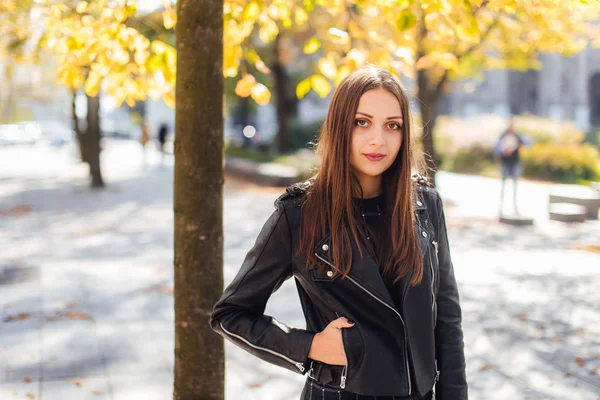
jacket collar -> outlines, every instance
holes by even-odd
[[[394,302],[380,274],[377,266],[368,253],[367,249],[361,245],[363,258],[360,257],[356,243],[351,236],[352,250],[352,264],[349,272],[349,276],[389,305],[395,308]],[[315,248],[315,252],[317,256],[336,269],[336,267],[330,256],[331,242],[331,234],[327,233],[325,237],[319,242]]]
[[[360,244],[363,256],[361,259],[357,244],[351,236],[352,252],[352,264],[348,275],[392,307],[396,307],[392,297],[379,271],[379,268],[375,262],[370,256],[365,246]],[[329,231],[317,244],[315,248],[315,252],[317,256],[336,269],[335,263],[331,258],[331,234]],[[420,220],[420,215],[422,211],[427,209],[427,205],[423,198],[421,191],[415,191],[413,199],[414,209],[416,216],[416,224],[415,229],[419,232]],[[410,281],[412,273],[409,273],[398,282],[395,286],[395,290],[399,290],[402,294]],[[421,246],[423,246],[422,240],[419,240]],[[417,238],[421,239],[420,233]]]

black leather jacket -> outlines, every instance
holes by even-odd
[[[332,267],[324,273],[315,268],[307,270],[305,257],[295,256],[299,242],[302,201],[305,197],[303,183],[289,188],[275,202],[276,209],[264,225],[253,247],[248,253],[238,273],[214,307],[210,322],[212,328],[222,336],[259,358],[301,374],[307,373],[319,382],[364,395],[424,395],[434,389],[438,400],[464,400],[468,399],[459,298],[449,248],[442,202],[436,189],[415,183],[416,228],[424,258],[424,275],[421,283],[414,287],[409,285],[410,273],[394,286],[403,293],[402,310],[397,310],[376,266],[364,248],[365,258],[361,259],[355,244],[353,250],[353,263],[347,279],[333,272],[335,264],[329,257],[329,233],[315,247],[317,257]],[[341,329],[347,366],[336,366],[310,360],[308,355],[314,335],[340,316],[355,320],[354,327]],[[263,313],[267,302],[273,292],[290,276],[294,276],[308,329],[300,329],[286,325]],[[409,356],[413,366],[416,387],[412,384],[409,371]]]

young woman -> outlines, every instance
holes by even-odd
[[[236,276],[214,308],[210,324],[216,332],[261,359],[308,376],[301,400],[343,399],[426,399],[467,400],[467,390],[459,298],[450,255],[442,202],[436,190],[428,186],[425,179],[412,174],[411,117],[408,98],[398,79],[384,70],[368,67],[354,72],[336,89],[317,145],[322,162],[315,176],[308,181],[291,187],[275,201],[275,210],[266,223]],[[266,303],[273,292],[290,276],[294,276],[308,329],[291,327],[264,314]]]

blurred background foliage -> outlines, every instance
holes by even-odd
[[[554,53],[569,57],[590,46],[600,47],[599,3],[579,0],[444,0],[225,0],[224,5],[224,49],[223,72],[226,82],[226,113],[243,127],[251,124],[260,106],[272,103],[275,112],[271,120],[277,131],[272,143],[259,145],[259,151],[270,151],[269,160],[307,148],[316,137],[322,120],[306,121],[298,116],[299,102],[326,97],[354,69],[370,63],[394,72],[413,86],[411,92],[418,100],[417,114],[418,144],[431,170],[440,167],[461,172],[492,173],[494,161],[489,148],[494,135],[498,135],[507,121],[492,117],[482,121],[470,120],[462,122],[440,115],[439,103],[452,90],[453,82],[468,78],[483,79],[484,71],[494,69],[534,70],[541,68],[540,53]],[[136,124],[142,124],[145,118],[144,103],[149,97],[173,108],[177,54],[174,46],[174,28],[177,23],[174,0],[160,0],[150,9],[137,0],[92,0],[86,1],[36,0],[4,0],[0,6],[0,57],[8,83],[16,65],[50,65],[56,73],[55,80],[69,88],[74,96],[81,91],[92,98],[101,93],[111,97],[117,106],[124,102],[137,113]],[[524,116],[519,118],[517,129],[534,140],[534,146],[524,154],[526,175],[546,179],[554,173],[559,180],[578,180],[597,179],[591,146],[597,146],[597,133],[588,132],[584,146],[582,134],[567,124]],[[7,121],[27,116],[9,106],[3,113]],[[233,142],[227,151],[260,158],[246,149],[232,150]],[[475,125],[482,132],[474,132],[466,125]],[[243,146],[247,147],[253,143],[246,139]]]

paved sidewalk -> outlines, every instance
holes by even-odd
[[[74,163],[70,149],[50,150],[44,147],[0,147],[0,270],[4,271],[0,279],[0,399],[50,399],[163,400],[171,398],[173,361],[172,232],[172,160],[161,166],[158,155],[150,152],[146,166],[135,142],[111,142],[103,154],[104,173],[109,186],[104,192],[89,192],[85,167]],[[600,399],[600,291],[600,256],[585,246],[600,245],[600,224],[597,220],[571,226],[547,220],[547,195],[552,185],[524,182],[519,187],[523,213],[536,218],[534,227],[516,228],[496,223],[499,183],[494,179],[440,173],[439,186],[445,200],[452,253],[462,299],[471,400],[569,399],[594,400]],[[230,282],[270,211],[280,189],[267,189],[229,180],[225,189],[225,280]],[[297,400],[304,378],[256,359],[227,342],[227,399]],[[266,311],[289,324],[305,326],[293,281],[289,279],[273,297]]]

